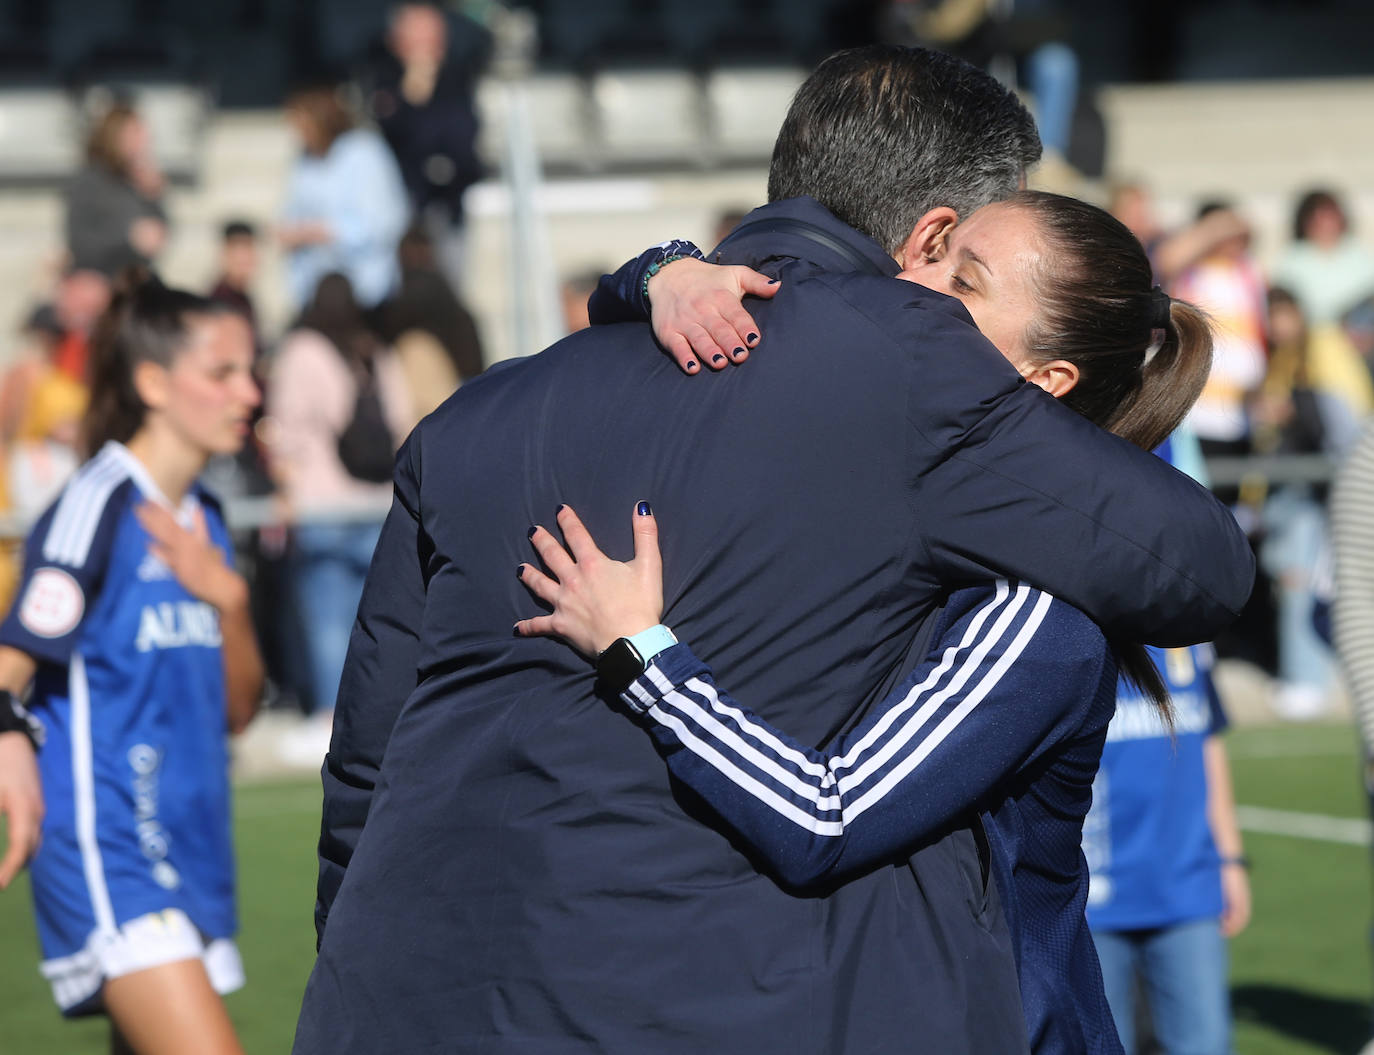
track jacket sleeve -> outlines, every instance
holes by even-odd
[[[684,240],[671,240],[652,247],[623,265],[613,274],[604,275],[588,301],[589,320],[595,325],[625,322],[650,321],[650,308],[644,287],[650,275],[650,268],[672,259],[684,257],[703,258],[702,252],[694,243]]]
[[[805,887],[893,859],[979,805],[1079,729],[1089,707],[1100,693],[1114,693],[1115,667],[1101,631],[1079,611],[1029,586],[1004,580],[955,592],[947,605],[929,651],[913,673],[855,727],[822,750],[805,748],[721,691],[708,668],[681,643],[662,653],[621,698],[645,720],[673,775],[693,789],[763,858],[785,885]]]
[[[331,744],[322,769],[323,797],[316,912],[317,938],[322,938],[329,911],[364,827],[384,752],[397,716],[417,681],[418,634],[425,601],[424,557],[427,543],[419,524],[419,482],[418,445],[412,436],[398,455],[393,505],[385,521],[362,595],[337,698]]]

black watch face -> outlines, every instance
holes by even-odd
[[[642,658],[627,638],[619,638],[599,655],[597,662],[598,678],[617,691],[622,691],[627,688],[643,673],[645,666]]]

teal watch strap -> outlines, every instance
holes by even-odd
[[[662,624],[658,624],[628,638],[629,642],[642,659],[646,667],[660,653],[677,643],[676,637],[668,627]]]

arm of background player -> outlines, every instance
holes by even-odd
[[[425,538],[419,524],[418,429],[403,447],[398,457],[393,504],[382,530],[361,599],[336,702],[332,740],[322,773],[324,797],[320,839],[316,915],[317,936],[322,937],[328,914],[362,832],[389,737],[402,706],[416,684],[420,623],[427,591],[423,571]]]
[[[0,732],[0,815],[6,819],[7,843],[0,861],[0,890],[6,889],[38,847],[44,807],[35,749],[30,739],[24,732]],[[26,690],[36,670],[36,664],[32,657],[12,647],[0,645],[0,688],[6,689],[18,697]]]
[[[943,614],[937,637],[919,667],[855,728],[821,751],[807,748],[761,720],[718,687],[709,669],[681,643],[663,652],[621,698],[643,716],[674,777],[691,787],[758,853],[785,884],[803,888],[890,860],[946,828],[1076,730],[1087,707],[1103,692],[1114,692],[1115,668],[1100,630],[1078,611],[1028,586],[1002,581],[955,592]]]
[[[251,617],[248,591],[245,587],[239,600],[218,609],[222,641],[222,655],[225,677],[228,727],[231,733],[241,733],[254,718],[260,706],[265,678],[265,669]]]

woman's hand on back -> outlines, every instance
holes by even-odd
[[[627,563],[611,560],[599,548],[571,507],[561,506],[556,518],[567,548],[542,526],[531,528],[530,540],[550,574],[524,562],[516,568],[518,577],[533,594],[553,607],[551,614],[516,622],[514,631],[521,636],[557,636],[592,658],[619,638],[631,636],[657,624],[663,609],[661,560],[655,520],[647,502],[639,502],[633,515],[635,558]]]
[[[656,338],[686,373],[698,373],[702,362],[715,371],[744,361],[761,339],[761,330],[741,303],[746,294],[770,299],[779,289],[778,281],[745,266],[722,266],[687,257],[665,265],[647,281],[652,325]]]
[[[150,537],[149,552],[166,565],[189,594],[224,612],[247,604],[247,588],[244,579],[226,563],[223,552],[210,539],[203,511],[197,507],[190,529],[182,527],[170,511],[157,504],[146,502],[137,507],[136,513],[141,524]]]

